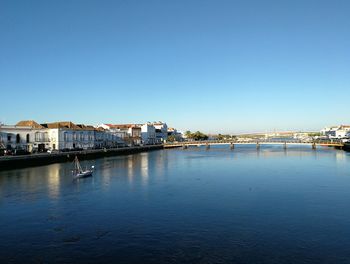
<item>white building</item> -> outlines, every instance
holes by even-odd
[[[154,126],[150,123],[146,123],[142,125],[141,126],[141,135],[142,143],[148,145],[155,144],[156,142],[156,130]]]
[[[90,149],[94,148],[94,128],[90,126],[81,125],[77,125],[73,123],[68,121],[69,122],[58,122],[43,124],[41,125],[48,130],[50,141],[50,149],[55,150],[63,150],[86,149]]]
[[[152,123],[156,130],[156,136],[157,142],[163,142],[167,140],[168,132],[168,128],[167,124],[160,121],[158,122],[154,122]]]
[[[21,121],[14,125],[0,125],[0,148],[11,150],[22,150],[30,152],[35,151],[45,151],[49,146],[49,138],[48,131],[43,127],[31,119],[30,121]]]
[[[335,126],[327,127],[323,129],[320,131],[322,135],[326,136],[331,139],[337,139],[346,138],[350,137],[350,125],[338,125],[340,126]]]
[[[175,139],[175,141],[182,141],[184,140],[184,136],[182,132],[178,131],[174,128],[168,128],[168,137],[171,136],[173,136]]]
[[[84,149],[89,149],[110,148],[117,147],[125,143],[117,132],[110,131],[101,127],[96,128],[90,125],[78,124],[77,125],[71,122],[55,122],[57,123],[42,124],[49,129],[50,137],[50,145],[51,149],[63,150]]]
[[[133,124],[101,124],[96,127],[102,128],[108,131],[113,134],[121,145],[125,145],[125,144],[130,146],[133,145],[137,145],[141,144],[141,125]]]
[[[123,130],[119,128],[114,125],[110,124],[101,124],[97,126],[97,129],[102,129],[105,131],[107,138],[109,138],[113,137],[114,141],[115,142],[117,146],[124,146],[125,144],[125,138],[129,137],[128,136],[128,132],[127,130]]]

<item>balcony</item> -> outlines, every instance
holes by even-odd
[[[50,142],[49,138],[35,138],[35,142],[37,143],[38,142]]]

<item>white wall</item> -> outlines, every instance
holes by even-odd
[[[143,144],[154,144],[156,141],[156,134],[155,127],[153,125],[149,124],[145,123],[147,124],[142,125],[141,128],[141,137]]]
[[[41,144],[45,144],[45,148],[49,148],[49,137],[47,129],[33,129],[32,127],[18,126],[0,126],[1,135],[1,139],[4,146],[7,147],[9,146],[14,149],[23,149],[29,151],[31,151],[36,148]],[[29,141],[27,141],[27,134],[29,137]],[[17,135],[19,135],[19,141],[16,140],[18,139]],[[8,140],[8,136],[10,136],[10,140]]]

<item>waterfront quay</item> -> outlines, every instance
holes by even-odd
[[[50,153],[41,153],[25,155],[17,156],[4,156],[0,157],[0,169],[16,169],[22,167],[27,167],[44,165],[61,162],[73,161],[76,155],[80,160],[88,159],[92,159],[104,157],[109,156],[126,155],[131,154],[154,150],[163,149],[163,145],[150,145],[148,146],[139,146],[119,148],[101,149],[97,149],[77,151],[60,152]]]

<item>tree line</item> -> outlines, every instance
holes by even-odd
[[[185,137],[188,139],[199,141],[197,140],[205,140],[209,139],[209,135],[203,133],[199,131],[197,131],[193,133],[190,131],[186,131],[185,133]],[[218,134],[216,135],[210,135],[210,139],[219,140],[226,140],[235,139],[236,137],[236,136],[225,134]]]
[[[195,141],[202,140],[207,140],[209,138],[208,135],[205,134],[199,131],[197,131],[193,133],[190,131],[186,131],[185,133],[185,137],[188,139],[197,140]]]

